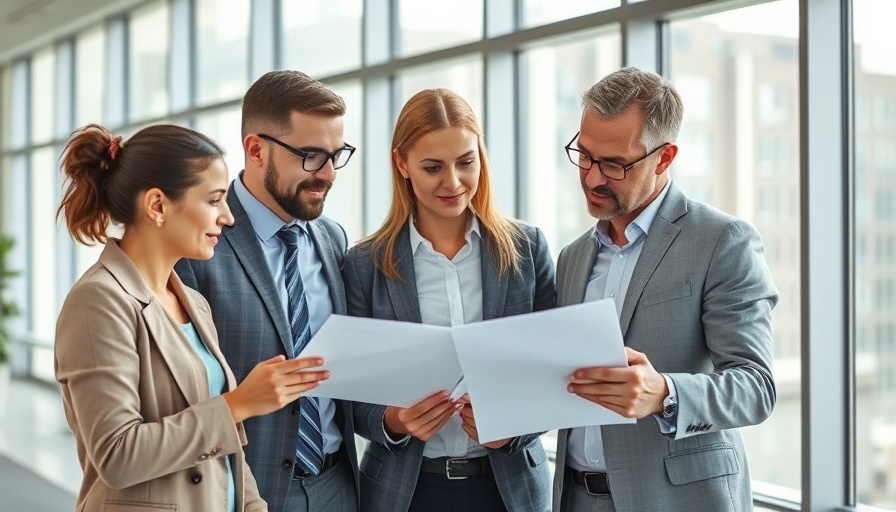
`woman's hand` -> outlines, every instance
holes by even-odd
[[[323,358],[299,358],[286,360],[285,356],[279,355],[257,364],[243,381],[232,391],[223,394],[230,408],[235,421],[239,422],[249,418],[270,413],[280,409],[295,400],[304,393],[318,386],[319,382],[330,377],[327,370],[307,371],[299,371],[309,368],[322,366]]]
[[[478,432],[476,428],[475,416],[467,394],[460,398],[464,405],[460,412],[460,416],[462,420],[462,427],[470,438],[479,443]],[[506,438],[486,443],[480,443],[483,447],[494,449],[500,448],[508,444],[512,438]]]
[[[387,433],[391,435],[410,435],[425,442],[441,429],[454,413],[461,408],[464,404],[450,400],[448,392],[443,390],[434,394],[415,405],[408,408],[387,407],[384,417],[384,425]]]

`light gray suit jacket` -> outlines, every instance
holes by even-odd
[[[391,445],[385,438],[383,423],[385,406],[355,403],[355,425],[357,433],[370,440],[361,463],[362,512],[405,512],[409,508],[420,471],[425,443],[413,437],[406,445]],[[397,240],[395,259],[403,282],[390,279],[377,269],[369,244],[355,245],[347,254],[343,271],[350,315],[421,323],[421,317],[407,224]],[[554,269],[546,242],[541,232],[534,227],[522,226],[527,239],[518,244],[521,260],[519,274],[506,273],[500,276],[495,262],[483,243],[481,247],[481,268],[483,292],[483,319],[487,320],[552,308],[555,304]],[[550,484],[545,452],[537,433],[515,438],[502,449],[487,449],[498,487],[508,512],[542,512],[550,509]],[[483,239],[489,234],[483,230]]]
[[[182,260],[174,267],[185,284],[198,290],[208,299],[219,335],[221,348],[237,379],[240,383],[259,362],[278,355],[294,356],[289,326],[279,294],[253,226],[231,185],[227,200],[234,217],[234,226],[224,228],[214,256],[208,260]],[[260,492],[272,510],[282,510],[293,474],[293,465],[299,420],[299,401],[295,402],[275,412],[244,421],[249,441],[246,451],[247,460],[257,479]],[[347,244],[345,232],[337,223],[322,217],[308,223],[327,280],[334,314],[346,314],[345,294],[340,270]],[[350,404],[338,400],[336,418],[343,437],[343,448],[356,476],[354,489],[345,490],[358,496],[357,461]]]
[[[246,441],[242,424],[235,424],[226,400],[220,395],[211,398],[206,368],[185,334],[166,312],[127,255],[110,238],[97,263],[90,267],[68,293],[58,319],[55,344],[55,373],[61,387],[66,417],[75,438],[83,476],[76,507],[77,511],[226,510],[227,456],[232,456],[237,511],[267,511],[241,450]],[[210,353],[221,363],[229,391],[237,384],[221,353],[208,304],[200,294],[183,286],[173,272],[168,282]]]
[[[772,346],[770,315],[778,296],[765,260],[760,235],[750,225],[701,203],[689,201],[673,182],[652,224],[630,282],[619,320],[626,345],[645,354],[657,371],[671,376],[678,394],[677,433],[663,436],[655,418],[651,415],[633,424],[601,427],[610,491],[617,511],[672,510],[739,511],[752,509],[749,469],[739,427],[757,424],[765,420],[772,411],[777,395],[771,372]],[[563,249],[558,260],[558,306],[581,303],[596,256],[596,246],[590,231]],[[554,489],[554,509],[559,510],[564,474],[568,430],[562,430],[559,437]]]

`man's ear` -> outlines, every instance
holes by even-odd
[[[669,144],[660,151],[660,157],[655,172],[656,175],[661,175],[668,169],[677,154],[678,148],[676,144]]]
[[[262,168],[267,166],[267,152],[265,149],[264,139],[260,138],[257,134],[248,134],[243,140],[243,147],[246,160],[256,166]]]

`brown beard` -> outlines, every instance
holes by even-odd
[[[265,171],[264,182],[265,187],[268,192],[282,209],[295,218],[306,221],[314,220],[322,214],[326,197],[333,183],[312,176],[299,184],[292,193],[279,187],[279,178],[274,163],[270,160]],[[304,190],[323,190],[324,196],[321,200],[303,201],[300,194]]]

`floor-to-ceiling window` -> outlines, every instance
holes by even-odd
[[[761,232],[766,250],[766,257],[779,293],[779,302],[773,313],[774,372],[777,388],[777,404],[771,417],[761,425],[744,429],[753,479],[787,489],[790,494],[797,492],[801,483],[800,432],[800,341],[799,154],[798,1],[781,0],[761,5],[671,22],[669,32],[670,78],[681,91],[686,111],[679,141],[679,153],[670,174],[688,195],[751,222]]]
[[[896,510],[896,60],[892,57],[896,46],[896,36],[887,21],[896,17],[896,3],[885,0],[857,0],[854,4],[855,143],[854,156],[855,181],[854,200],[855,239],[854,244],[855,272],[855,374],[856,378],[857,496],[860,502]]]
[[[553,255],[594,223],[585,210],[577,175],[561,150],[578,128],[582,91],[613,69],[633,63],[659,70],[671,79],[685,99],[685,119],[678,142],[680,152],[670,174],[688,195],[752,222],[764,237],[767,259],[782,298],[773,316],[778,407],[764,424],[744,429],[756,491],[799,503],[806,479],[803,432],[821,425],[802,425],[810,383],[802,381],[807,314],[802,254],[806,250],[801,188],[806,151],[803,95],[815,93],[821,84],[800,80],[801,22],[800,10],[837,3],[852,10],[854,97],[849,97],[854,113],[854,139],[847,142],[854,159],[852,256],[855,265],[847,285],[854,292],[851,346],[856,347],[848,393],[855,406],[854,435],[830,450],[854,457],[852,485],[857,502],[896,510],[896,148],[896,40],[887,23],[896,17],[892,0],[783,0],[728,3],[708,0],[568,0],[465,0],[453,2],[405,0],[265,1],[237,0],[152,0],[57,36],[55,40],[0,62],[0,228],[18,241],[11,263],[24,272],[10,290],[24,311],[11,326],[23,342],[14,353],[21,372],[52,381],[50,352],[59,297],[96,258],[99,248],[82,248],[59,236],[55,213],[61,187],[57,161],[68,131],[96,121],[127,137],[148,122],[170,122],[192,126],[221,143],[232,178],[244,165],[239,127],[241,94],[263,70],[297,68],[327,82],[346,100],[345,140],[359,149],[351,163],[339,172],[324,213],[342,223],[352,243],[378,227],[389,199],[389,139],[396,114],[408,97],[427,86],[453,88],[471,104],[484,128],[503,210],[543,228]],[[843,345],[838,333],[820,333],[808,342],[822,348]],[[842,421],[839,402],[832,407],[832,421]],[[67,69],[65,44],[71,45],[73,65]],[[813,155],[825,156],[826,147],[807,147]],[[850,76],[831,76],[849,84]]]

